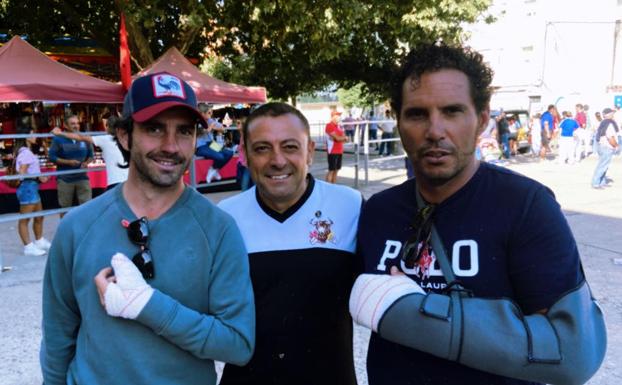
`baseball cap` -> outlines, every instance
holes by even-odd
[[[335,116],[339,116],[343,114],[342,113],[338,111],[334,110],[335,111],[331,111],[331,118]]]
[[[604,108],[602,112],[603,116],[604,115],[610,114],[616,112],[613,109],[609,108]]]
[[[207,126],[205,120],[197,109],[197,101],[196,96],[192,88],[184,81],[178,77],[166,72],[160,72],[143,76],[134,80],[124,99],[123,112],[123,118],[131,116],[134,121],[141,123],[149,120],[165,110],[175,107],[185,107],[202,125]]]

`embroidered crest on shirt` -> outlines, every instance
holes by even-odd
[[[424,248],[418,261],[415,262],[414,270],[416,275],[417,275],[423,280],[430,278],[430,271],[434,264],[436,258],[432,252],[430,245],[423,242],[418,245],[419,248],[423,247]]]
[[[325,244],[328,242],[335,244],[337,240],[332,230],[332,225],[335,223],[329,218],[322,218],[322,212],[318,210],[315,213],[315,217],[311,219],[309,223],[313,226],[313,227],[309,234],[309,239],[311,244],[316,244],[318,243]]]

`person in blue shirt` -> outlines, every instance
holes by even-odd
[[[72,170],[86,170],[94,155],[92,144],[86,142],[68,138],[63,136],[57,136],[52,139],[52,143],[48,153],[49,160],[57,165],[57,171]],[[57,176],[57,190],[59,206],[64,208],[73,206],[74,196],[80,205],[92,199],[92,192],[87,172],[76,173]],[[71,133],[78,133],[80,127],[79,120],[76,115],[69,115],[65,121],[65,130]],[[63,217],[65,213],[59,215]]]
[[[555,120],[554,116],[556,108],[554,105],[548,105],[547,110],[542,114],[540,118],[541,128],[541,139],[542,151],[543,155],[540,157],[544,158],[546,154],[551,152],[550,146],[550,142],[553,137],[555,129]]]
[[[558,162],[562,164],[566,163],[573,164],[575,160],[575,150],[578,145],[576,138],[576,130],[580,128],[579,123],[572,117],[572,113],[564,110],[562,114],[564,118],[560,123],[559,154]]]

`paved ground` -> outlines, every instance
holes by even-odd
[[[622,286],[622,158],[616,157],[610,169],[610,175],[615,181],[614,186],[604,190],[594,190],[589,187],[589,181],[595,165],[595,158],[589,158],[574,166],[560,165],[548,161],[540,163],[522,157],[516,161],[508,163],[507,167],[545,183],[554,191],[575,234],[585,268],[594,294],[605,310],[609,333],[609,348],[604,364],[589,385],[612,385],[622,383],[622,300],[620,295]],[[17,236],[15,223],[0,223],[0,252],[4,258],[4,264],[12,266],[12,270],[0,275],[0,385],[32,385],[41,383],[38,361],[41,315],[40,311],[41,283],[45,257],[26,258],[21,255],[22,248]],[[403,181],[405,177],[402,159],[375,165],[369,172],[369,185],[360,184],[359,188],[366,197]],[[359,384],[367,384],[364,368],[368,334],[363,328],[355,328],[355,354]],[[347,167],[348,161],[340,174],[339,183],[353,186],[354,167]],[[58,217],[46,217],[44,228],[45,236],[50,239],[54,236],[58,221]],[[312,172],[317,178],[325,175],[325,155],[319,152]],[[236,192],[208,194],[209,199],[217,201]]]

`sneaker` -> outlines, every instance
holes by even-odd
[[[210,183],[215,179],[220,180],[220,176],[215,168],[211,167],[210,167],[207,174],[206,178],[206,182],[209,183]],[[218,178],[217,176],[218,174]]]
[[[42,256],[46,254],[46,251],[42,250],[35,246],[34,242],[32,242],[25,246],[24,247],[24,255],[27,256]]]
[[[33,242],[36,247],[44,251],[49,251],[51,244],[48,240],[43,237]]]
[[[215,172],[216,170],[214,178],[215,179],[219,181],[223,178],[222,177],[216,168]]]

